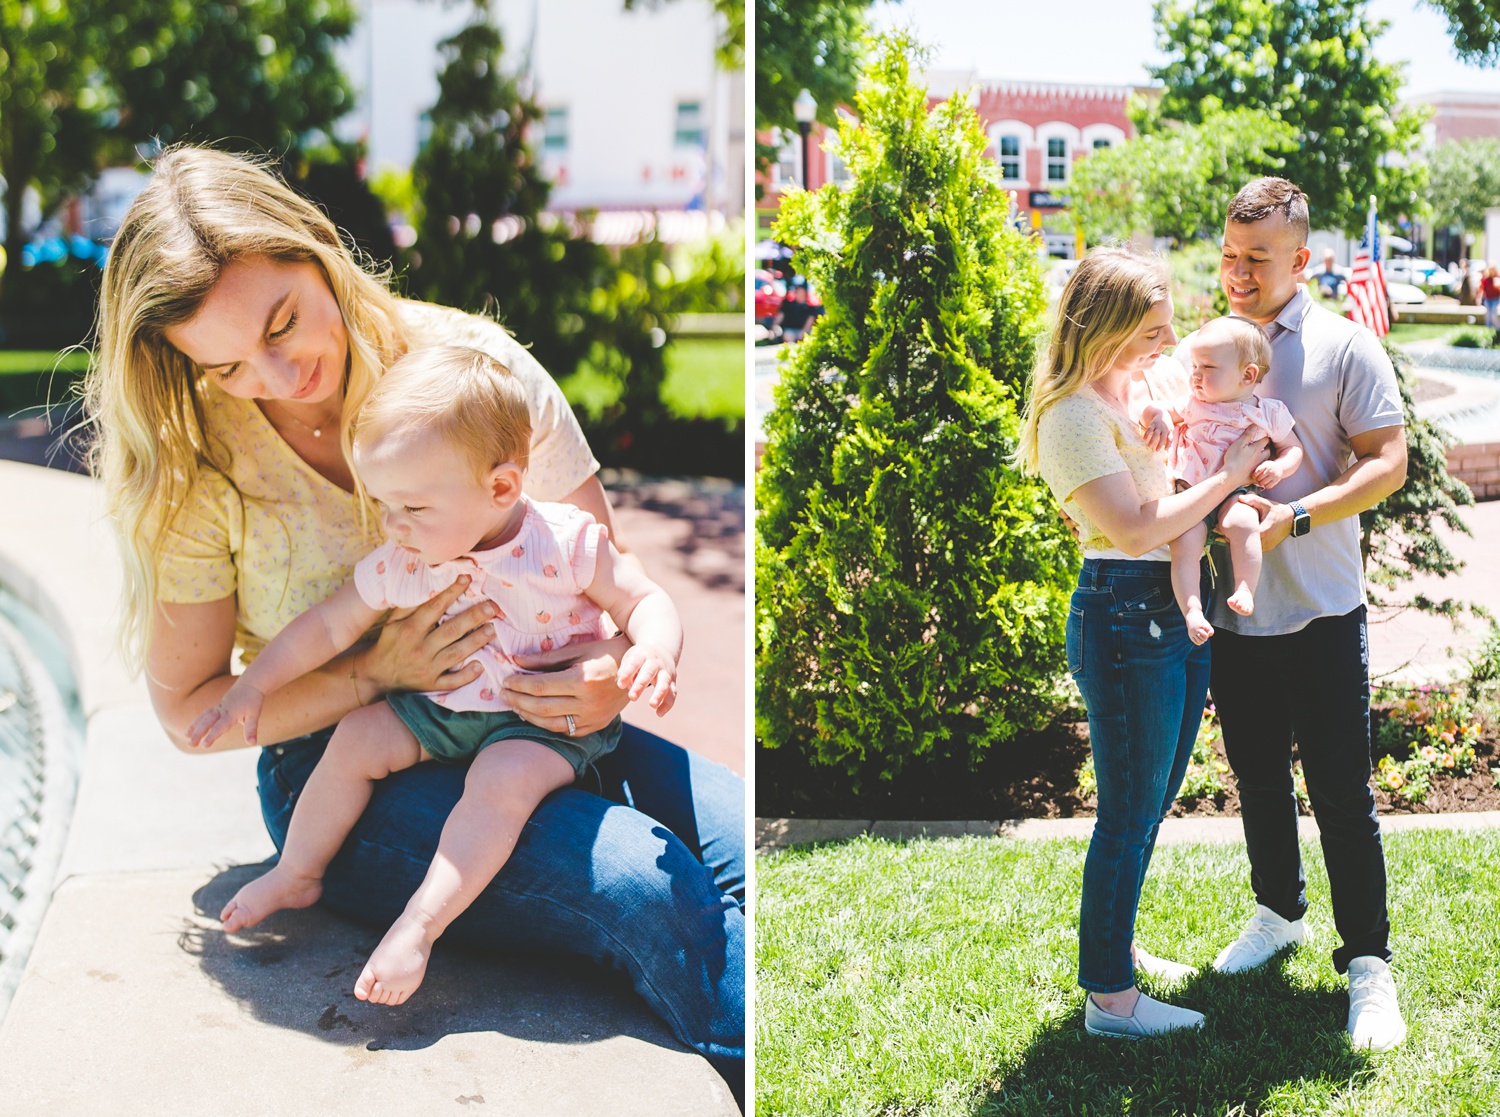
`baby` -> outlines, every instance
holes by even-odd
[[[439,346],[409,353],[393,365],[356,412],[353,428],[353,465],[367,492],[379,503],[389,541],[355,565],[353,581],[291,622],[261,652],[215,706],[189,729],[192,745],[207,745],[239,722],[253,745],[264,696],[315,669],[350,647],[390,609],[416,607],[463,577],[469,586],[446,614],[450,617],[487,598],[496,606],[495,638],[475,655],[483,670],[478,679],[448,692],[391,694],[342,718],[296,805],[281,858],[271,871],[243,887],[220,913],[226,932],[253,925],[278,909],[311,906],[321,895],[323,873],[371,799],[375,781],[424,761],[471,762],[462,797],[449,816],[425,879],[364,967],[353,991],[359,999],[399,1005],[421,984],[433,943],[503,867],[528,817],[547,794],[570,784],[619,741],[620,718],[598,732],[576,735],[571,714],[560,732],[525,723],[505,702],[502,680],[519,670],[512,657],[612,634],[601,617],[606,612],[634,641],[619,667],[618,682],[634,700],[653,687],[648,704],[663,715],[675,700],[682,625],[669,597],[615,551],[603,526],[572,505],[533,502],[522,493],[531,426],[522,387],[506,368],[481,351]]]
[[[1148,438],[1168,441],[1168,464],[1183,489],[1198,483],[1220,470],[1226,449],[1249,429],[1269,437],[1276,455],[1260,465],[1251,476],[1254,487],[1269,489],[1295,472],[1302,462],[1303,450],[1293,430],[1294,420],[1282,401],[1255,396],[1254,389],[1270,367],[1271,344],[1263,328],[1246,317],[1226,316],[1207,322],[1192,339],[1191,393],[1165,406],[1153,402],[1142,410],[1141,425]],[[1239,489],[1204,520],[1170,543],[1174,592],[1194,645],[1204,643],[1215,631],[1205,618],[1200,595],[1200,559],[1210,527],[1216,525],[1228,540],[1236,584],[1225,604],[1238,613],[1251,616],[1262,563],[1257,511],[1238,500]]]

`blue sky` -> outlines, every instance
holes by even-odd
[[[1149,79],[1144,66],[1158,60],[1151,4],[1146,0],[909,0],[895,5],[878,0],[872,11],[878,27],[914,26],[919,39],[935,47],[933,69],[976,69],[981,77],[1122,84],[1145,84]],[[1376,42],[1376,54],[1386,61],[1406,61],[1406,94],[1417,95],[1438,91],[1479,91],[1500,93],[1500,69],[1465,66],[1455,58],[1443,16],[1415,0],[1370,0],[1369,13],[1390,23],[1389,31]]]

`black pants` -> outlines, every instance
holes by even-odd
[[[1237,779],[1253,891],[1258,902],[1289,921],[1301,918],[1308,905],[1297,837],[1297,806],[1289,767],[1295,738],[1322,843],[1336,925],[1343,944],[1332,954],[1336,969],[1343,974],[1352,958],[1369,955],[1390,961],[1385,869],[1374,795],[1369,785],[1371,766],[1367,635],[1364,607],[1343,616],[1318,618],[1296,633],[1276,636],[1242,636],[1220,629],[1212,640],[1211,691],[1222,725],[1227,756]]]

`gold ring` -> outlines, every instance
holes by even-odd
[[[565,714],[566,728],[567,735],[571,737],[576,734],[576,728],[574,716],[570,714]]]

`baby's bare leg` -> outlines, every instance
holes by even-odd
[[[355,994],[359,999],[393,1005],[403,1003],[422,982],[432,945],[454,918],[461,914],[504,866],[528,817],[547,794],[574,782],[573,766],[557,752],[532,740],[512,739],[498,742],[481,751],[470,767],[463,794],[444,825],[437,852],[425,878],[399,918],[380,942],[356,983]]]
[[[1258,513],[1248,505],[1236,500],[1225,509],[1220,519],[1220,528],[1228,540],[1236,582],[1235,591],[1225,602],[1235,612],[1248,616],[1254,612],[1254,595],[1257,589],[1262,565],[1262,554],[1259,531],[1260,521]]]
[[[320,898],[324,871],[370,801],[375,781],[418,763],[424,756],[413,734],[386,703],[381,702],[353,711],[341,720],[297,802],[279,863],[269,872],[241,888],[223,910],[220,917],[227,933],[254,925],[277,910],[310,906]]]
[[[1213,628],[1205,618],[1200,593],[1200,559],[1207,536],[1207,525],[1200,521],[1170,543],[1172,578],[1174,594],[1186,621],[1189,637],[1195,645],[1200,645],[1213,635]]]

